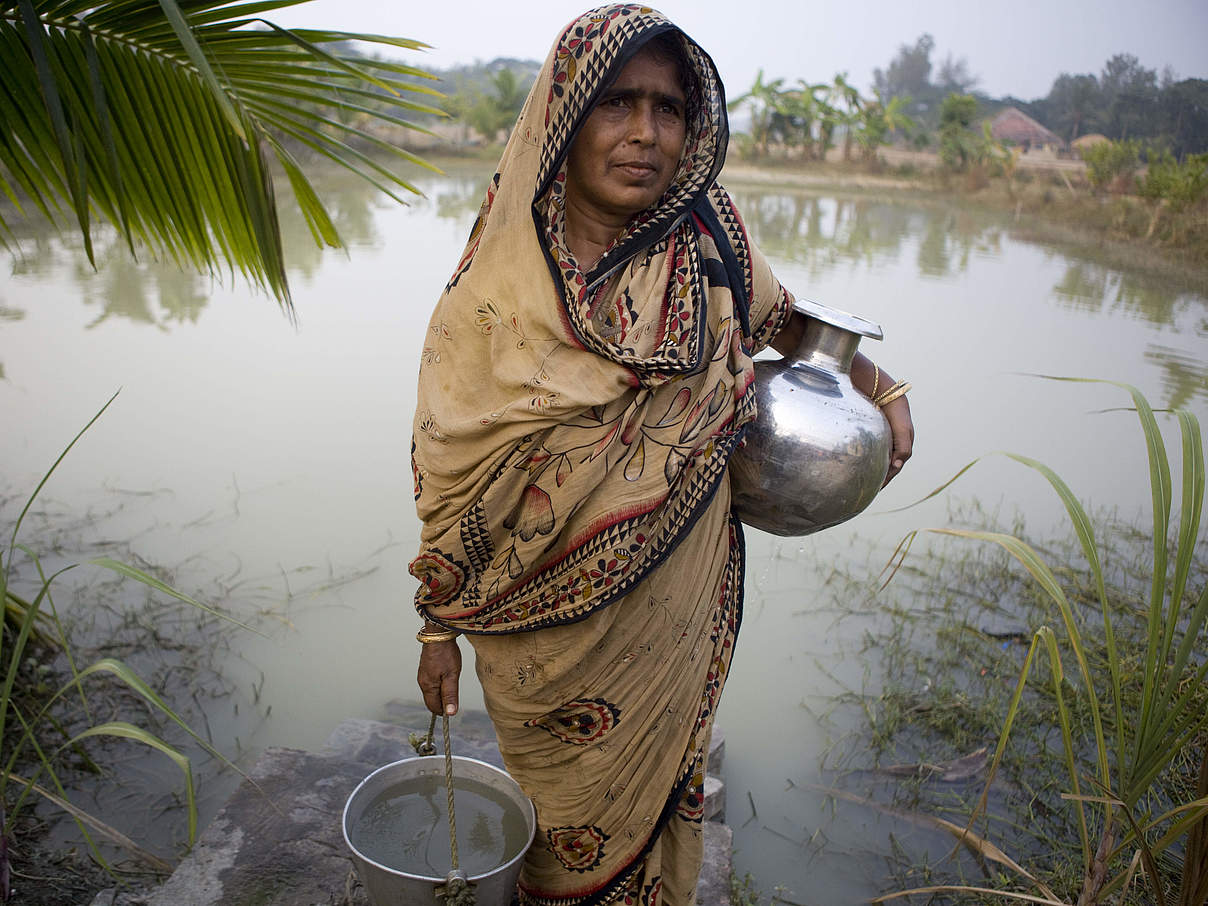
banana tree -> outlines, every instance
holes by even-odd
[[[839,123],[844,128],[843,153],[843,161],[849,161],[856,128],[860,121],[862,109],[865,102],[858,90],[848,82],[846,73],[837,73],[830,88],[830,97],[837,111]]]
[[[862,107],[854,137],[865,160],[872,160],[876,153],[877,148],[884,144],[893,133],[899,131],[907,133],[914,129],[915,123],[904,111],[904,106],[910,103],[910,96],[895,96],[886,100],[878,90],[873,100],[865,102]]]
[[[825,157],[826,124],[833,111],[828,102],[827,95],[827,85],[823,83],[812,84],[799,79],[800,89],[787,92],[793,133],[801,143],[803,150],[803,156],[807,159]],[[819,126],[817,138],[815,136],[815,123]]]
[[[129,247],[205,272],[238,271],[292,312],[281,245],[276,194],[284,174],[317,243],[340,246],[340,236],[296,156],[303,148],[350,169],[399,202],[414,189],[397,171],[398,163],[425,164],[367,127],[416,129],[412,114],[441,114],[430,104],[438,95],[422,71],[400,63],[368,58],[350,50],[352,40],[413,51],[426,46],[412,39],[321,30],[282,28],[260,17],[303,0],[0,0],[0,189],[9,204],[0,208],[0,243],[12,244],[16,223],[38,212],[62,229],[73,222],[95,267],[92,239],[96,219],[114,226]]]
[[[750,133],[757,156],[766,157],[769,151],[769,145],[774,129],[777,116],[784,116],[785,97],[781,89],[784,79],[776,79],[765,83],[763,70],[759,69],[751,88],[746,93],[728,103],[728,110],[735,111],[745,103],[750,109],[751,113]]]

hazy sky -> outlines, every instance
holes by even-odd
[[[824,81],[843,71],[864,92],[870,88],[875,67],[885,68],[903,43],[912,45],[924,31],[936,39],[932,59],[935,69],[949,55],[967,60],[970,71],[980,78],[979,88],[994,96],[1009,94],[1028,100],[1046,95],[1059,72],[1099,74],[1111,54],[1134,53],[1145,67],[1160,71],[1169,64],[1178,77],[1208,78],[1208,0],[1014,0],[1010,3],[944,0],[745,0],[663,0],[655,5],[713,55],[731,98],[745,91],[761,66],[770,77]],[[580,12],[598,3],[561,0],[524,0],[508,3],[479,0],[315,0],[269,16],[280,24],[388,34],[421,39],[435,47],[423,59],[435,68],[505,56],[543,60],[559,29]]]

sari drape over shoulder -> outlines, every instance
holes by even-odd
[[[415,604],[427,618],[467,633],[506,765],[537,804],[540,829],[520,880],[523,903],[691,903],[699,863],[704,751],[740,619],[742,582],[742,530],[730,514],[726,462],[755,413],[752,358],[788,320],[792,301],[755,247],[727,193],[716,183],[728,139],[723,89],[708,55],[657,12],[635,4],[593,9],[567,26],[544,63],[490,185],[465,251],[431,318],[422,354],[412,454],[422,546],[410,569],[421,583]],[[586,273],[568,250],[563,230],[566,151],[598,97],[642,45],[661,33],[681,42],[688,62],[687,140],[674,181],[656,206],[638,215]]]

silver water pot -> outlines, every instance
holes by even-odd
[[[747,430],[744,443],[731,458],[729,466],[733,507],[743,523],[779,536],[807,535],[845,521],[865,509],[883,485],[888,470],[892,444],[888,423],[879,409],[852,385],[849,371],[861,337],[882,339],[881,327],[858,317],[806,300],[798,300],[795,310],[807,316],[805,331],[795,353],[780,359],[755,362],[755,383],[759,414]]]

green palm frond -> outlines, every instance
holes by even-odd
[[[278,172],[284,172],[317,242],[339,246],[338,233],[294,154],[305,148],[352,170],[398,201],[414,188],[372,151],[414,164],[429,165],[373,133],[379,127],[418,129],[408,115],[441,112],[427,103],[440,97],[421,70],[352,53],[347,42],[356,41],[414,50],[427,46],[410,39],[329,31],[280,28],[259,17],[306,0],[110,0],[98,4],[66,0],[0,0],[0,194],[0,241],[11,241],[15,221],[37,211],[62,228],[74,220],[95,267],[92,239],[95,218],[109,222],[123,234],[132,251],[142,244],[154,255],[212,274],[237,271],[290,307],[275,200]]]

